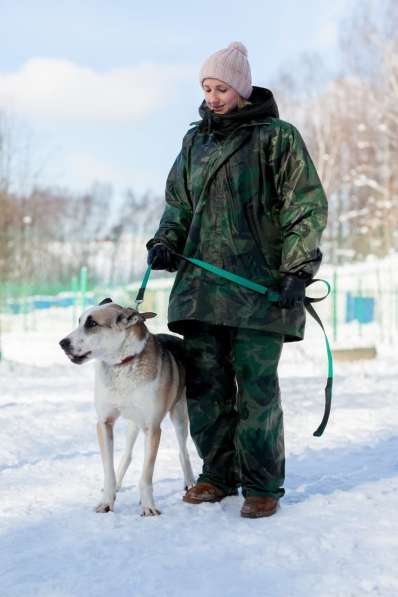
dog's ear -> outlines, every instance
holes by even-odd
[[[113,302],[111,298],[108,298],[110,297],[104,299],[97,305],[100,306],[108,303],[112,303]]]
[[[131,308],[126,308],[116,316],[116,325],[122,328],[126,328],[130,327],[134,325],[139,321],[144,322],[142,315],[135,310]]]
[[[145,312],[140,314],[143,318],[144,320],[152,318],[157,316],[157,314],[153,312]]]

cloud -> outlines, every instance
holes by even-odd
[[[68,178],[72,178],[79,183],[83,187],[88,187],[95,179],[101,182],[120,181],[124,182],[125,177],[125,173],[123,172],[112,163],[102,160],[91,154],[85,153],[77,153],[64,157],[64,168]]]
[[[141,64],[122,68],[115,68],[105,72],[99,72],[89,68],[85,68],[67,60],[34,58],[28,61],[17,71],[12,73],[0,73],[0,107],[28,117],[61,121],[128,122],[142,120],[159,108],[172,95],[176,84],[193,76],[193,70],[190,66],[178,65]]]
[[[62,156],[62,167],[57,169],[53,176],[49,176],[54,184],[63,185],[76,189],[84,190],[90,187],[94,181],[112,184],[116,191],[121,192],[128,188],[133,188],[135,192],[143,193],[150,190],[160,193],[163,192],[165,183],[164,178],[154,167],[142,167],[136,168],[130,165],[116,164],[111,160],[102,159],[92,153],[86,152],[75,152]]]
[[[317,49],[324,49],[333,48],[336,46],[338,38],[338,30],[337,23],[333,22],[327,22],[318,30],[312,41]]]

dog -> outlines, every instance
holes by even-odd
[[[104,486],[101,500],[95,511],[102,513],[113,511],[116,493],[120,489],[124,476],[131,461],[133,447],[140,430],[145,433],[145,451],[143,468],[139,486],[142,516],[154,516],[160,514],[154,502],[152,478],[161,435],[161,423],[168,412],[174,426],[178,442],[180,463],[183,471],[185,488],[191,488],[195,482],[186,443],[188,434],[188,419],[185,384],[185,374],[182,339],[170,334],[151,334],[144,321],[157,315],[151,312],[141,313],[134,309],[122,307],[108,298],[83,312],[77,328],[60,341],[60,345],[72,363],[83,364],[92,359],[96,359],[95,378],[95,405],[98,417],[97,431],[104,472]],[[115,421],[121,416],[128,420],[126,447],[116,474],[114,469],[113,430]]]

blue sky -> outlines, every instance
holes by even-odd
[[[0,0],[0,108],[15,122],[18,135],[30,138],[30,171],[39,172],[37,180],[44,184],[58,184],[76,190],[88,188],[93,180],[112,182],[118,193],[128,186],[139,193],[149,190],[162,193],[168,171],[180,148],[182,137],[192,121],[198,118],[197,108],[202,100],[198,79],[199,68],[208,55],[234,41],[242,41],[248,48],[254,84],[267,86],[279,68],[295,60],[303,51],[316,50],[323,54],[332,66],[338,62],[337,39],[339,22],[359,0],[300,0],[235,2],[231,0],[189,2],[70,0]]]

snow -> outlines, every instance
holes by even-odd
[[[96,437],[93,398],[93,364],[78,367],[68,363],[56,343],[70,330],[70,321],[65,319],[31,332],[15,329],[3,335],[4,360],[0,365],[0,421],[2,431],[0,476],[1,492],[1,594],[5,597],[134,597],[215,596],[329,597],[392,596],[398,594],[396,567],[398,559],[398,469],[397,398],[398,378],[394,349],[379,347],[377,360],[335,364],[334,404],[329,425],[321,439],[311,436],[322,418],[326,362],[320,331],[310,326],[305,342],[285,347],[280,368],[286,432],[286,494],[276,515],[268,519],[248,520],[239,517],[242,497],[231,497],[218,504],[189,505],[182,502],[182,478],[177,453],[177,444],[170,422],[165,420],[154,480],[154,494],[162,515],[154,518],[140,518],[137,487],[143,459],[142,437],[137,442],[132,463],[112,514],[94,513],[102,484],[102,470]],[[116,456],[121,455],[125,425],[122,420],[116,428]],[[189,449],[196,474],[200,469],[200,461],[190,440]]]

